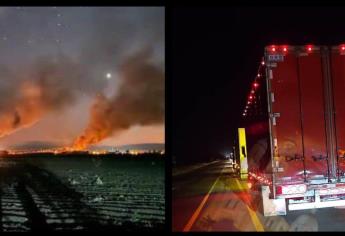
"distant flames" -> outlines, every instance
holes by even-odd
[[[84,150],[90,145],[97,143],[114,134],[124,131],[134,125],[145,125],[160,124],[164,122],[164,72],[150,62],[151,54],[151,50],[145,50],[128,59],[120,66],[120,73],[121,83],[118,89],[118,93],[114,96],[108,98],[102,94],[98,94],[90,111],[90,120],[88,125],[83,134],[76,138],[72,146],[74,150]]]
[[[164,72],[161,67],[152,63],[152,49],[146,49],[125,60],[118,68],[119,76],[119,86],[115,95],[107,97],[100,92],[98,92],[95,100],[90,110],[90,117],[88,125],[80,136],[76,138],[70,147],[66,147],[60,150],[54,150],[55,153],[86,150],[89,145],[95,144],[111,136],[126,130],[135,125],[139,125],[143,126],[160,124],[164,123]],[[86,76],[75,63],[63,57],[56,62],[48,60],[43,60],[39,61],[32,72],[26,76],[38,79],[34,80],[25,80],[18,82],[18,88],[0,90],[1,94],[5,94],[4,99],[0,100],[0,138],[10,134],[22,128],[29,127],[38,121],[48,113],[54,111],[64,108],[75,101],[77,95],[76,88],[80,83],[75,78],[80,79]],[[72,87],[69,83],[76,80]],[[2,72],[0,67],[0,77]],[[12,78],[8,76],[8,81]]]
[[[46,149],[34,150],[0,150],[0,157],[3,157],[9,155],[15,155],[38,154],[53,154],[57,155],[70,154],[75,154],[75,153],[79,154],[100,155],[113,154],[115,153],[120,154],[124,154],[137,155],[147,153],[159,153],[163,155],[166,152],[162,151],[150,150],[152,151],[137,150],[119,151],[111,152],[107,150],[86,150],[88,151],[74,149],[70,147],[63,147],[61,148]]]

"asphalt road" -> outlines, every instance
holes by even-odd
[[[222,161],[201,168],[187,174],[177,176],[173,177],[172,190],[172,195],[173,231],[281,231],[345,231],[345,209],[335,208],[330,208],[307,210],[291,211],[285,216],[264,217],[260,206],[261,200],[258,192],[250,190],[246,181],[242,181],[237,178],[231,165],[226,161]]]

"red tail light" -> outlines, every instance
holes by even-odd
[[[276,194],[282,194],[282,186],[276,186]]]

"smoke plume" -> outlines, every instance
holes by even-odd
[[[12,52],[6,54],[11,56],[0,56],[0,138],[26,127],[30,127],[50,113],[55,112],[60,112],[67,107],[76,103],[81,96],[96,98],[90,112],[90,119],[89,124],[82,135],[75,141],[75,145],[82,148],[128,128],[133,125],[145,125],[162,123],[164,115],[164,72],[160,69],[164,63],[164,10],[160,8],[98,8],[86,8],[82,10],[75,8],[64,9],[66,20],[69,16],[71,22],[75,19],[80,26],[84,24],[82,30],[75,29],[67,31],[66,41],[67,48],[63,45],[55,52],[52,45],[38,44],[34,51],[25,46],[25,52],[13,42]],[[18,25],[12,28],[18,39],[26,38],[30,32],[41,32],[38,28],[48,27],[46,31],[41,30],[49,35],[50,29],[40,17],[31,22],[42,22],[38,26],[20,19],[20,15],[15,15]],[[112,97],[106,97],[103,93],[110,83],[104,76],[110,69],[112,74],[120,74],[120,87],[116,87],[117,93]],[[76,17],[77,13],[83,15],[89,21],[85,24]],[[133,53],[139,51],[147,45],[152,46],[153,50],[144,50],[137,54]],[[40,12],[40,9],[32,9],[33,12]],[[42,14],[32,14],[33,17]]]
[[[88,125],[83,134],[76,139],[73,145],[73,149],[84,149],[89,145],[97,143],[106,138],[129,128],[134,125],[144,125],[159,124],[164,122],[164,71],[151,61],[152,52],[149,50],[145,50],[129,58],[120,65],[120,85],[117,94],[109,98],[102,94],[98,94],[92,107],[90,113],[90,120]]]
[[[76,81],[83,76],[81,72],[80,65],[74,63],[64,56],[61,55],[56,58],[45,58],[39,59],[32,65],[28,67],[31,69],[23,69],[22,74],[13,73],[7,68],[3,66],[0,70],[0,77],[2,81],[0,88],[1,97],[0,102],[0,137],[10,134],[20,128],[31,126],[46,114],[52,111],[57,111],[74,102],[77,93],[76,84],[70,81]]]

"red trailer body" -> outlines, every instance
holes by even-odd
[[[273,215],[286,214],[286,206],[291,210],[341,206],[345,206],[345,179],[344,175],[345,165],[344,157],[345,151],[345,98],[342,93],[345,89],[345,46],[335,46],[266,46],[264,61],[265,66],[261,66],[266,76],[261,80],[260,86],[266,95],[266,116],[261,116],[260,121],[256,118],[255,112],[249,112],[251,108],[247,108],[244,114],[247,121],[245,126],[248,133],[248,151],[249,173],[255,177],[261,175],[270,180],[270,185],[262,184],[262,192],[265,215]],[[266,133],[268,137],[259,140],[252,134],[253,125],[264,122],[266,118],[267,124],[267,130],[260,133]],[[267,147],[267,155],[263,155],[264,151],[261,151],[261,160],[258,160],[257,144],[266,139]],[[265,167],[258,168],[259,163],[266,163]]]

